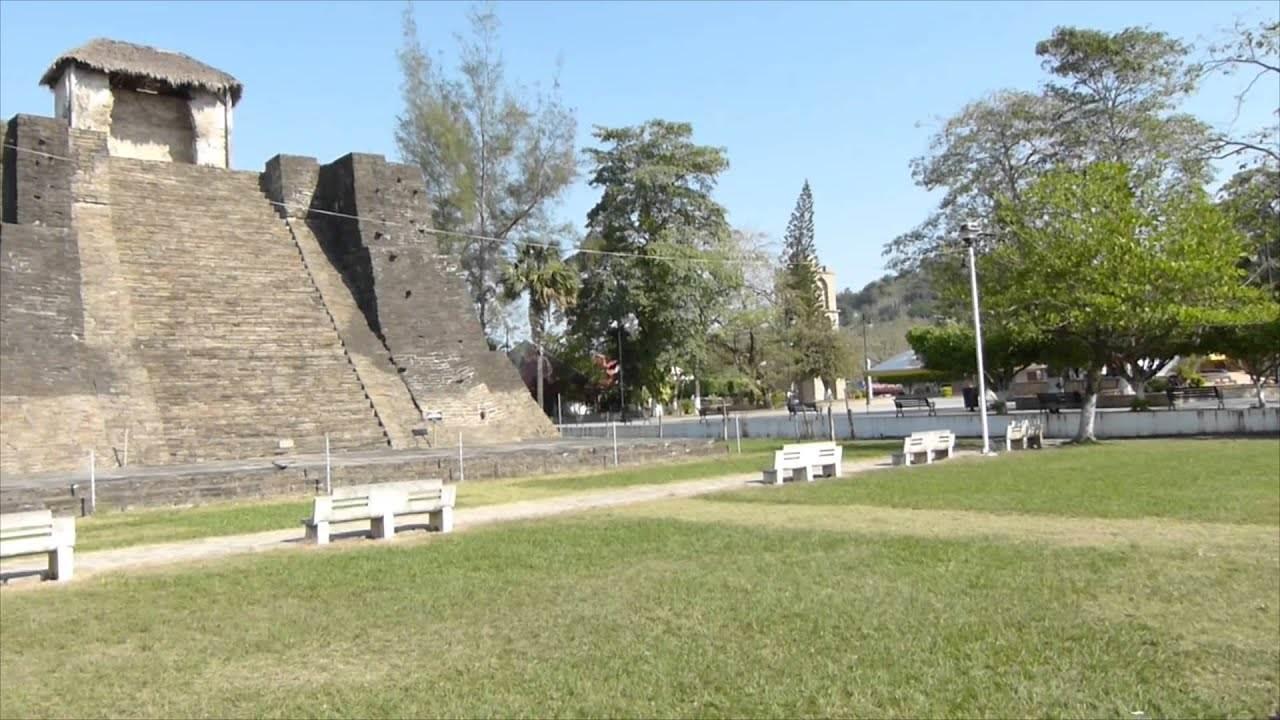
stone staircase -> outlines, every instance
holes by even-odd
[[[120,260],[120,271],[132,302],[134,353],[146,370],[162,420],[162,440],[171,463],[272,455],[281,439],[292,441],[295,452],[322,451],[326,431],[334,449],[386,447],[389,439],[342,344],[291,235],[259,190],[257,174],[190,165],[110,158],[111,221]]]

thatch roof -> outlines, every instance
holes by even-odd
[[[42,84],[53,87],[68,64],[75,64],[105,73],[161,82],[176,89],[199,88],[220,95],[230,90],[233,104],[239,101],[243,88],[242,84],[232,76],[183,54],[105,38],[99,38],[61,54],[53,63],[41,79]]]

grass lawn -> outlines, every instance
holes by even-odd
[[[1021,515],[867,506],[860,495],[844,506],[831,488],[864,485],[866,478],[749,491],[753,502],[680,500],[374,545],[371,541],[245,557],[191,567],[87,579],[69,586],[5,590],[0,597],[0,717],[289,717],[512,716],[737,717],[748,716],[1001,717],[1266,717],[1280,709],[1280,520],[1250,523],[1251,505],[1278,502],[1280,483],[1273,474],[1270,492],[1226,493],[1215,511],[1222,523],[1190,522],[1176,512],[1134,521],[1114,512],[1099,519],[1070,506],[1063,514]],[[1112,447],[1034,453],[971,465],[1023,464],[1022,495],[1055,497],[1055,482],[1088,456],[1109,457]],[[1179,508],[1190,492],[1182,482],[1131,482],[1128,465],[1098,463],[1098,481],[1116,483],[1117,506]],[[1169,442],[1145,466],[1165,479],[1179,476],[1191,443]],[[1238,468],[1235,444],[1196,444],[1224,468]],[[916,514],[917,527],[866,523],[867,513]],[[944,528],[961,516],[973,527],[928,537],[931,516]],[[1073,530],[1069,536],[1019,534],[1047,524]],[[737,516],[682,515],[683,510],[720,507]],[[928,486],[932,468],[899,483]],[[795,522],[785,513],[812,513],[821,523]],[[818,505],[799,502],[808,495],[828,497]]]
[[[311,510],[310,500],[289,500],[219,503],[175,510],[140,509],[135,511],[105,513],[77,521],[77,550],[84,552],[133,545],[176,541],[300,527],[300,522]],[[634,485],[668,483],[758,471],[767,463],[768,454],[782,445],[779,441],[768,439],[743,440],[743,451],[692,460],[645,466],[623,467],[618,470],[566,476],[509,479],[460,484],[458,492],[458,507],[471,507],[545,498],[587,491]],[[888,455],[901,443],[885,442],[845,443],[845,457],[851,460]]]
[[[862,476],[851,482],[823,483],[811,488],[787,487],[770,495],[748,492],[724,493],[707,500],[816,505],[874,505],[923,509],[947,509],[1107,518],[1161,517],[1210,522],[1280,524],[1280,442],[1272,439],[1114,441],[1091,447],[1070,447],[1040,452],[1015,451],[994,461],[969,460],[898,469]]]

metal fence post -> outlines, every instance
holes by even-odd
[[[737,450],[740,455],[742,451],[741,444],[741,427],[740,416],[735,416],[735,432],[737,444]]]
[[[331,463],[330,440],[329,433],[325,432],[325,491],[327,495],[332,495],[331,472]]]
[[[612,431],[613,453],[615,467],[619,465],[619,460],[617,440],[617,424],[615,421],[612,425]]]
[[[95,451],[91,449],[89,455],[90,491],[90,514],[96,514],[96,462]]]

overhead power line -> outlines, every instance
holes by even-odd
[[[298,204],[266,199],[268,203],[274,206],[392,227],[416,227],[426,233],[459,238],[477,242],[563,249],[568,251],[590,255],[674,262],[687,262],[713,264],[769,265],[771,261],[761,258],[724,256],[710,257],[687,257],[606,250],[581,246],[562,248],[557,244],[524,239],[501,238],[479,234],[422,227],[364,216],[319,209]],[[20,147],[10,144],[3,144],[4,148],[58,160],[73,162],[75,158]],[[150,178],[148,174],[116,168],[113,172],[145,178]]]

